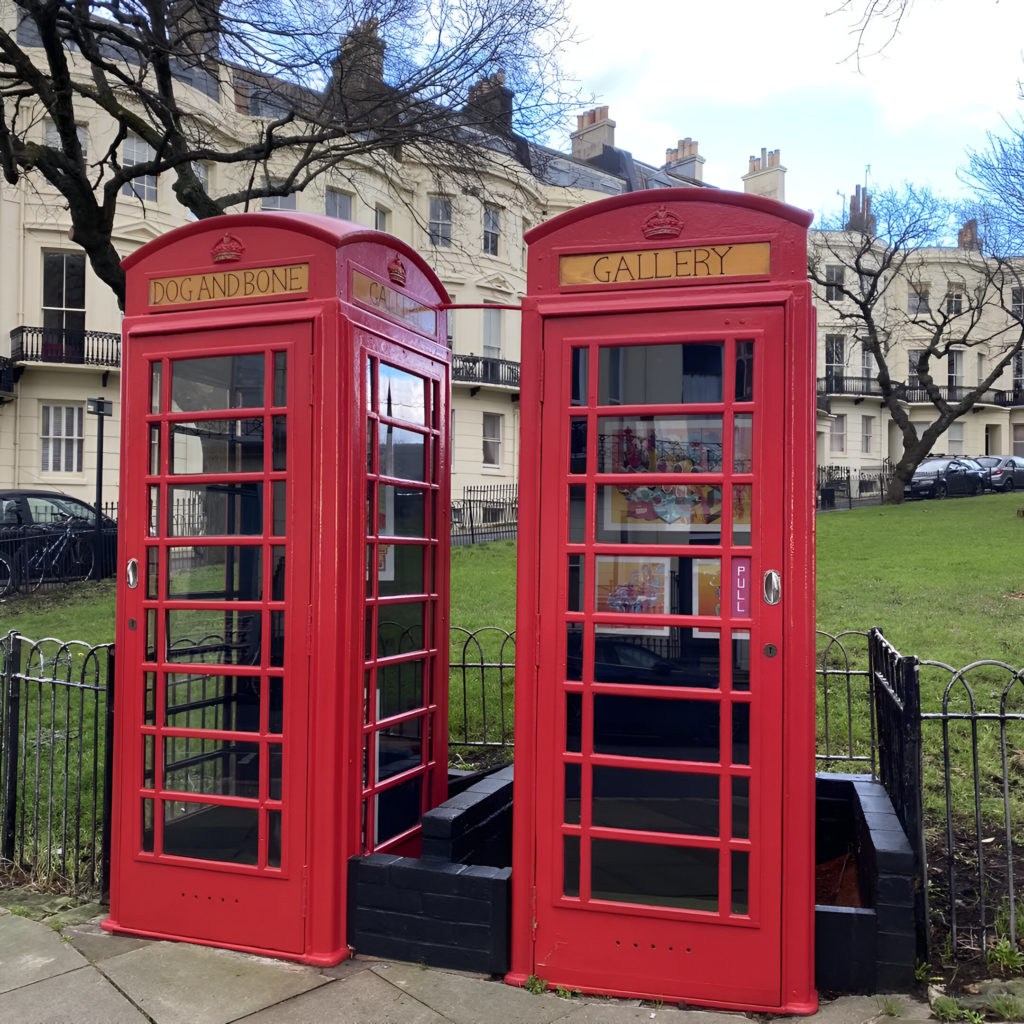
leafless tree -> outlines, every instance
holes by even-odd
[[[529,153],[522,140],[541,136],[564,115],[568,98],[561,90],[556,56],[570,37],[559,0],[211,0],[0,0],[0,166],[7,183],[42,179],[59,192],[68,208],[74,241],[84,249],[96,274],[124,301],[124,276],[111,238],[117,204],[129,200],[143,176],[172,175],[175,198],[197,218],[221,214],[254,198],[295,193],[332,169],[351,169],[353,160],[371,161],[395,176],[403,158],[419,160],[453,179],[479,179],[490,149],[523,162]],[[86,149],[80,128],[99,109],[113,124],[112,136]],[[214,194],[204,182],[201,165],[232,165],[231,190]],[[123,143],[134,135],[149,147],[139,162],[124,160]]]
[[[913,4],[913,0],[843,0],[828,13],[834,16],[852,17],[850,32],[853,42],[853,48],[846,59],[855,61],[859,65],[861,60],[879,54],[894,40]]]
[[[847,223],[833,223],[812,234],[808,263],[810,280],[819,287],[829,321],[843,326],[871,357],[876,372],[870,393],[877,396],[902,435],[903,447],[885,501],[898,504],[915,469],[951,424],[984,400],[994,400],[993,387],[1024,346],[1024,327],[1019,316],[1023,279],[1020,261],[989,251],[975,220],[958,229],[958,209],[926,190],[906,186],[854,203]],[[949,384],[948,362],[952,351],[982,351],[986,375],[974,385]],[[922,423],[919,410],[930,404],[929,421]]]

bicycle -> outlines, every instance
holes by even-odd
[[[57,581],[75,581],[89,578],[92,574],[95,555],[93,547],[82,534],[81,524],[74,517],[66,516],[64,520],[63,528],[58,532],[49,531],[41,537],[25,542],[20,575],[23,586],[30,593],[36,591],[47,578]]]

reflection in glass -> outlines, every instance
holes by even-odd
[[[722,510],[722,489],[720,484],[668,485],[639,483],[634,486],[615,485],[597,486],[596,491],[596,540],[600,542],[656,544],[716,544],[720,542]]]
[[[708,403],[722,402],[723,347],[721,343],[663,344],[601,347],[599,355],[598,405]]]
[[[251,665],[259,664],[261,614],[257,611],[246,611],[195,609],[181,609],[166,611],[166,657],[168,661]]]
[[[384,363],[379,363],[379,394],[380,406],[379,411],[382,415],[421,425],[426,425],[426,403],[424,379]]]
[[[376,809],[376,827],[375,844],[380,844],[410,829],[419,822],[422,811],[422,799],[421,795],[423,776],[419,776],[385,790],[378,794],[375,799]]]
[[[733,441],[734,445],[734,472],[741,473],[749,473],[753,471],[753,415],[748,413],[737,413],[734,417]]]
[[[200,474],[250,472],[261,472],[263,468],[263,418],[205,420],[170,423],[171,461],[170,472],[174,474]]]
[[[267,732],[279,735],[283,730],[283,678],[276,676],[271,676],[268,680],[269,689],[268,698],[268,719]]]
[[[739,402],[752,401],[754,397],[754,385],[753,381],[754,365],[754,341],[739,341],[736,346],[735,387],[735,400]]]
[[[584,348],[572,348],[571,383],[571,404],[575,406],[586,405],[588,400],[588,350]]]
[[[262,533],[263,519],[263,484],[254,482],[233,484],[185,485],[169,487],[168,537],[198,537],[228,535],[258,535]]]
[[[257,863],[259,811],[255,808],[214,805],[176,800],[164,803],[163,850],[165,854],[203,860],[253,865]]]
[[[282,796],[282,748],[280,744],[269,744],[268,749],[268,798],[274,800],[280,800]]]
[[[405,713],[423,706],[423,692],[424,660],[419,660],[388,664],[378,664],[377,669],[377,707],[376,718],[382,719]]]
[[[147,549],[146,588],[146,597],[149,599],[156,599],[159,595],[159,548],[151,547]]]
[[[150,475],[158,475],[161,469],[160,462],[160,454],[161,426],[158,424],[152,424],[149,429],[149,436],[150,440],[149,449],[149,471]]]
[[[732,890],[731,913],[736,914],[749,914],[749,853],[742,851],[732,851],[731,857],[732,879]]]
[[[276,667],[282,667],[284,662],[285,625],[285,611],[271,611],[269,615],[270,625],[270,652],[269,665]]]
[[[144,709],[143,724],[151,726],[156,724],[156,673],[147,671],[144,675]]]
[[[714,849],[700,849],[596,839],[592,843],[591,894],[593,898],[621,902],[706,911],[718,911],[718,851]]]
[[[381,658],[422,649],[429,642],[429,638],[424,636],[424,627],[426,606],[424,602],[405,602],[378,606],[377,657]]]
[[[168,673],[166,679],[165,725],[169,727],[238,732],[258,732],[260,725],[260,677],[227,674],[209,675],[194,673]]]
[[[568,565],[568,584],[567,605],[568,611],[583,612],[584,577],[584,559],[582,555],[570,555]]]
[[[575,417],[570,419],[570,447],[569,474],[582,474],[586,472],[588,423],[585,417]]]
[[[426,437],[422,434],[381,423],[379,427],[379,449],[380,467],[379,472],[381,476],[418,481],[427,480],[425,465],[426,447]]]
[[[570,543],[583,543],[585,539],[586,523],[586,487],[581,485],[569,486],[569,534],[568,539]]]
[[[722,415],[693,415],[683,416],[599,417],[598,422],[597,451],[597,471],[612,473],[667,473],[714,472],[722,469]]]
[[[736,838],[749,838],[749,794],[750,790],[749,779],[745,777],[732,777],[732,835]]]
[[[262,353],[228,356],[215,356],[174,360],[171,365],[172,379],[171,401],[173,411],[222,410],[236,408],[258,407],[263,405],[264,357]]]
[[[148,798],[142,800],[141,845],[141,851],[151,854],[154,850],[154,801]]]
[[[151,365],[151,382],[150,393],[151,399],[150,412],[156,414],[162,412],[162,363],[158,361],[154,361]]]
[[[421,490],[382,484],[379,486],[378,525],[377,533],[383,536],[420,537],[426,536],[426,512],[425,493]]]
[[[564,836],[563,841],[563,892],[565,896],[579,897],[580,861],[580,839],[575,836]]]
[[[149,733],[142,736],[143,748],[143,788],[153,789],[155,784],[155,737]]]
[[[732,763],[736,764],[749,765],[750,761],[750,705],[746,703],[732,703]]]
[[[260,747],[257,743],[201,736],[165,737],[163,741],[163,788],[177,792],[232,796],[255,799],[259,794],[259,767]]]
[[[166,596],[171,599],[232,600],[255,601],[262,599],[262,548],[258,546],[203,546],[194,545],[186,547],[168,547],[169,570]]]
[[[155,661],[157,656],[156,652],[158,640],[157,631],[157,614],[156,609],[148,609],[146,612],[146,625],[145,640],[146,660],[151,661]]]
[[[267,862],[269,868],[280,868],[281,864],[282,811],[270,810],[267,814],[268,831],[267,854]]]
[[[595,766],[593,770],[593,825],[654,832],[715,836],[719,831],[719,781],[717,775],[702,775]]]
[[[283,601],[285,597],[285,570],[286,566],[285,555],[286,550],[284,546],[277,545],[271,548],[271,601]]]
[[[582,728],[582,693],[566,693],[566,752],[581,752]]]
[[[273,404],[279,407],[287,405],[287,352],[274,352],[274,375]]]
[[[272,532],[274,536],[284,536],[286,532],[286,508],[287,486],[286,481],[273,481],[271,485],[272,489],[273,511],[273,521]]]
[[[593,736],[595,752],[628,756],[711,763],[719,761],[719,704],[715,701],[676,700],[599,693],[594,695],[594,721]]]
[[[418,767],[422,761],[422,719],[417,718],[398,723],[379,729],[376,733],[376,781],[381,782],[394,776]]]
[[[158,485],[151,485],[148,489],[148,536],[155,537],[159,535],[160,517],[160,489]]]
[[[743,632],[735,632],[733,636],[732,665],[732,689],[741,692],[750,690],[750,644],[749,633]]]
[[[749,545],[751,541],[752,495],[752,485],[748,484],[733,485],[733,520],[732,541],[734,545]]]
[[[564,767],[565,793],[564,821],[569,824],[580,824],[581,778],[581,764],[567,764]]]
[[[287,416],[273,416],[272,421],[272,470],[277,471],[283,471],[287,469]]]

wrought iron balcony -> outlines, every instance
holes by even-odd
[[[482,385],[491,385],[518,390],[520,382],[520,362],[473,355],[452,354],[452,381]]]
[[[119,367],[121,362],[121,335],[116,333],[67,329],[18,326],[11,331],[11,358],[13,362],[36,362],[114,367]]]
[[[11,399],[14,393],[14,386],[16,379],[16,369],[12,361],[5,357],[0,357],[0,404]]]
[[[848,376],[838,373],[830,373],[816,381],[819,407],[822,397],[837,396],[852,396],[856,398],[873,397],[882,398],[881,388],[875,378]],[[981,393],[975,405],[992,405],[1006,408],[1024,405],[1024,388],[1016,387],[1011,390],[989,389]],[[920,385],[894,381],[893,390],[897,399],[908,404],[925,404],[931,401],[925,388]],[[950,403],[959,403],[975,389],[962,386],[942,386],[937,389],[942,399]]]

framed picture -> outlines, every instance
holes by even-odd
[[[617,556],[597,556],[595,560],[595,611],[599,613],[633,614],[640,616],[670,613],[670,558],[621,558]],[[670,635],[670,627],[609,624],[595,625],[597,633],[628,633],[633,635],[666,636]]]
[[[721,559],[697,559],[692,560],[692,614],[717,617],[721,615]],[[693,637],[718,638],[721,631],[693,627]]]
[[[722,502],[721,485],[694,484],[690,485],[651,485],[639,483],[637,487],[609,486],[599,488],[597,498],[602,512],[601,527],[613,536],[606,539],[618,540],[622,533],[664,533],[666,542],[685,543],[685,539],[672,538],[671,533],[719,533],[721,528]]]

